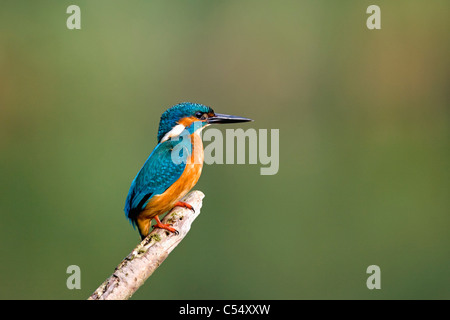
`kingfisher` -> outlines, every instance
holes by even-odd
[[[191,205],[180,200],[196,185],[202,172],[204,153],[202,141],[200,134],[201,130],[211,124],[221,124],[247,122],[253,120],[237,116],[215,113],[213,109],[202,104],[183,102],[168,109],[161,115],[157,137],[158,143],[132,182],[125,203],[124,211],[133,226],[137,228],[142,240],[149,234],[152,218],[156,223],[153,227],[167,230],[178,235],[178,231],[169,224],[162,224],[159,216],[178,206],[194,210]]]

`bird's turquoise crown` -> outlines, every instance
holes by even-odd
[[[157,138],[159,143],[163,137],[176,126],[178,121],[184,118],[189,117],[196,117],[196,114],[201,113],[214,113],[213,109],[207,106],[200,104],[187,102],[183,102],[172,107],[166,110],[162,115],[160,120]]]

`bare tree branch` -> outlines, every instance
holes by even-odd
[[[192,223],[199,214],[204,194],[200,191],[191,191],[182,201],[190,203],[196,212],[186,208],[176,207],[167,214],[161,223],[170,223],[179,232],[178,236],[166,230],[155,228],[116,268],[113,274],[90,296],[88,300],[120,300],[129,299],[145,281],[161,264],[186,235],[190,229]]]

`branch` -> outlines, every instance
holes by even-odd
[[[192,223],[199,214],[204,194],[200,191],[193,191],[181,200],[192,205],[195,210],[195,214],[192,210],[186,208],[176,207],[169,212],[161,222],[173,224],[174,228],[179,232],[178,236],[166,230],[155,228],[116,268],[113,274],[90,296],[88,300],[120,300],[129,299],[145,281],[154,272],[186,235],[190,229]]]

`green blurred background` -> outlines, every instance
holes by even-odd
[[[260,176],[260,165],[207,165],[196,188],[206,193],[202,212],[186,238],[132,298],[137,299],[450,299],[449,137],[450,57],[448,1],[173,1],[3,1],[0,5],[0,250],[0,299],[85,299],[103,282],[140,239],[126,220],[122,209],[129,185],[155,145],[159,116],[167,107],[186,100],[212,106],[217,112],[242,115],[256,120],[242,128],[280,129],[280,163],[278,175]],[[81,6],[81,31],[66,29],[66,7],[73,3]],[[381,6],[381,30],[368,31],[366,9],[371,3]],[[381,268],[381,290],[366,289],[366,268],[373,263]],[[81,290],[66,289],[66,268],[73,264],[81,267]]]

